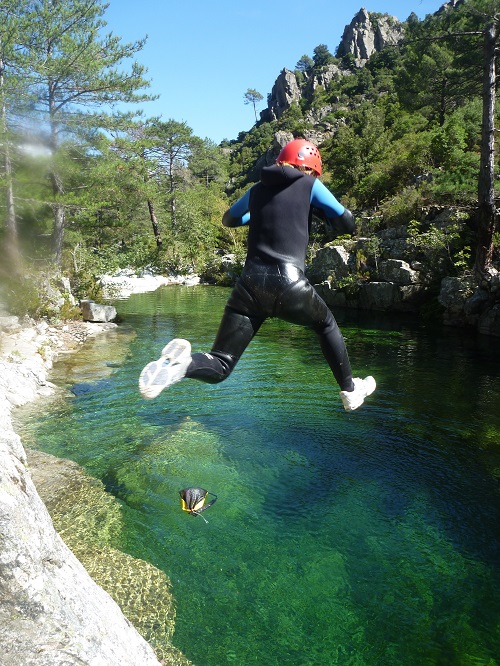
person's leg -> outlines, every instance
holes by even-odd
[[[276,305],[276,316],[290,322],[312,328],[318,336],[322,352],[341,390],[352,391],[354,387],[351,367],[344,339],[333,315],[326,304],[306,278],[302,277],[284,291]]]
[[[218,332],[210,353],[198,353],[192,354],[192,360],[186,372],[186,378],[196,379],[208,383],[218,383],[224,381],[231,373],[246,348],[263,323],[264,318],[249,316],[236,311],[229,306],[226,306],[219,328]]]
[[[240,279],[234,289],[225,308],[218,332],[210,353],[199,353],[191,354],[191,345],[187,340],[177,339],[167,344],[158,360],[150,363],[144,368],[139,379],[139,386],[142,396],[148,399],[155,397],[165,388],[185,377],[209,383],[218,383],[224,381],[231,373],[246,348],[267,316],[262,312],[254,295],[245,287]]]
[[[286,320],[312,328],[318,335],[322,352],[341,390],[340,394],[345,411],[353,411],[362,405],[365,398],[375,390],[376,386],[375,380],[370,376],[363,379],[352,377],[352,371],[344,339],[331,312],[323,300],[304,276],[295,282],[286,290],[282,294],[276,305],[276,315]]]
[[[341,390],[352,391],[354,387],[351,366],[344,338],[340,330],[332,313],[328,310],[326,321],[323,326],[314,329],[318,336],[322,352]]]

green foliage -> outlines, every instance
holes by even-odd
[[[324,164],[332,173],[332,188],[341,195],[354,188],[361,180],[369,175],[372,163],[380,159],[387,148],[387,141],[383,109],[366,105],[362,105],[349,115],[349,123],[341,124],[333,138],[327,144],[324,153]]]
[[[325,106],[328,102],[328,96],[323,85],[317,85],[315,89],[309,106],[313,109],[318,110]]]
[[[376,268],[378,269],[378,261],[381,255],[381,241],[379,237],[373,235],[363,240],[363,251],[362,256],[365,262],[368,262],[369,258],[373,259]]]
[[[226,206],[225,201],[220,198],[216,187],[196,186],[179,195],[176,225],[172,230],[166,243],[169,247],[172,241],[176,251],[168,260],[171,266],[175,265],[176,270],[183,273],[192,271],[196,272],[201,271],[204,267],[213,257],[215,249],[220,246],[221,219]],[[168,248],[166,252],[168,257]]]
[[[465,130],[459,118],[453,115],[444,122],[441,126],[437,127],[432,131],[432,135],[430,143],[431,156],[435,164],[447,168],[452,167],[456,162],[463,155],[465,147]]]
[[[192,150],[188,162],[190,172],[203,184],[207,186],[211,183],[216,182],[222,189],[227,181],[228,160],[218,146],[213,142],[208,139],[202,140],[194,136],[192,144]]]
[[[299,104],[292,104],[282,115],[277,122],[277,129],[295,134],[300,134],[311,127],[310,123],[305,122],[302,110]]]
[[[296,69],[300,72],[307,72],[311,70],[314,66],[314,62],[312,58],[305,54],[299,60],[296,64]]]
[[[257,120],[257,111],[256,107],[259,102],[262,101],[263,97],[261,93],[254,89],[249,88],[244,95],[244,104],[250,104],[253,106],[255,117],[256,122]]]
[[[319,44],[314,50],[313,63],[314,61],[314,69],[319,70],[334,62],[335,59],[328,49],[327,45],[323,44]]]
[[[233,145],[230,159],[229,176],[232,181],[232,189],[235,194],[249,183],[253,182],[257,179],[258,175],[255,171],[255,165],[267,151],[272,144],[273,140],[276,123],[264,123],[261,125],[255,126],[247,133],[243,135],[243,140]]]
[[[380,206],[380,210],[388,227],[398,226],[406,222],[413,217],[418,214],[423,202],[422,194],[416,187],[412,186],[406,188],[384,201]]]
[[[75,168],[80,159],[71,160],[76,155],[84,160],[89,154],[98,150],[99,129],[110,130],[116,125],[120,115],[109,110],[117,102],[143,102],[151,98],[142,91],[149,85],[144,76],[144,68],[131,60],[143,47],[145,40],[125,44],[112,33],[104,34],[106,6],[99,1],[89,3],[85,0],[70,0],[55,3],[51,0],[40,0],[36,2],[3,3],[15,23],[15,30],[9,29],[11,51],[7,75],[12,94],[2,98],[2,128],[21,122],[21,126],[29,127],[32,137],[19,140],[31,143],[40,142],[49,157],[45,176],[47,184],[44,199],[51,204],[53,215],[53,249],[55,261],[61,262],[66,215],[87,187],[86,174]],[[14,164],[12,189],[16,188],[17,170]],[[16,100],[27,102],[20,106]],[[5,36],[0,33],[0,44]],[[129,63],[125,71],[123,63]]]
[[[219,145],[193,135],[187,123],[109,111],[111,102],[146,100],[144,70],[136,62],[123,74],[118,66],[140,52],[145,40],[127,44],[104,32],[105,4],[71,0],[54,6],[50,0],[35,2],[4,0],[7,19],[0,29],[0,54],[6,66],[1,94],[6,106],[0,153],[3,167],[6,146],[10,146],[18,237],[28,256],[47,259],[57,206],[62,207],[65,227],[63,265],[70,268],[79,295],[98,294],[97,275],[128,266],[136,268],[148,265],[162,271],[202,270],[222,253],[244,254],[246,234],[222,227],[219,221],[226,207],[259,177],[260,168],[271,160],[276,149],[275,134],[279,131],[295,136],[329,136],[320,147],[324,163],[323,180],[343,203],[354,210],[378,208],[387,226],[404,224],[420,215],[421,206],[433,204],[475,205],[477,197],[482,106],[481,93],[482,51],[476,35],[450,39],[449,32],[483,30],[485,16],[496,6],[484,0],[469,0],[450,10],[419,20],[414,14],[408,18],[403,47],[388,47],[373,55],[363,67],[356,67],[351,53],[337,60],[322,43],[296,63],[296,75],[303,97],[273,122],[257,122],[251,130]],[[17,136],[14,128],[20,116],[41,132],[29,142],[47,144],[46,128],[54,128],[51,153],[28,154],[20,148],[26,137]],[[345,69],[325,86],[309,87],[312,74],[321,74],[332,62]],[[57,113],[53,117],[47,104],[48,79],[57,72]],[[470,240],[452,256],[456,266],[469,263]],[[255,108],[263,95],[250,88],[243,98]],[[57,48],[46,58],[42,48],[52,34]],[[318,125],[304,119],[311,108],[321,120]],[[37,37],[36,49],[15,49]],[[9,183],[5,175],[0,181],[4,193]],[[31,103],[32,116],[22,99]],[[107,57],[96,59],[96,49]]]
[[[459,273],[463,273],[469,270],[472,266],[472,251],[470,245],[466,245],[454,253],[453,262],[455,267]]]
[[[354,71],[357,68],[355,56],[351,51],[341,56],[341,65],[344,70]]]
[[[27,316],[37,319],[45,318],[49,321],[75,319],[81,318],[81,312],[70,300],[70,294],[64,290],[59,275],[50,270],[41,270],[33,266],[25,265],[25,275],[13,278],[5,277],[1,283],[2,297],[9,312],[19,317]]]
[[[321,146],[324,162],[324,177],[337,195],[358,207],[381,206],[388,225],[405,223],[417,214],[420,206],[432,202],[465,205],[473,204],[477,196],[481,123],[481,99],[470,95],[471,89],[459,67],[468,65],[464,59],[465,43],[470,44],[474,38],[465,36],[460,46],[459,40],[442,39],[449,26],[463,27],[468,19],[447,11],[454,19],[445,19],[443,14],[432,16],[421,22],[414,16],[408,19],[407,37],[403,49],[387,48],[371,57],[364,68],[350,68],[351,74],[332,80],[327,90],[317,89],[311,103],[315,109],[327,104],[333,108],[325,119],[336,127],[333,137]]]
[[[355,97],[357,95],[365,95],[374,91],[374,81],[370,70],[364,67],[357,73],[347,77],[342,87],[342,92],[349,98]]]
[[[97,301],[102,301],[102,289],[99,282],[99,276],[108,273],[112,273],[116,271],[119,266],[116,257],[116,248],[111,248],[100,252],[93,248],[87,246],[83,243],[78,243],[73,250],[71,258],[71,263],[69,263],[69,257],[66,257],[65,270],[69,275],[73,294],[78,300],[87,299],[91,299]]]
[[[426,257],[432,262],[436,263],[440,257],[444,258],[451,267],[458,273],[462,273],[471,267],[471,247],[467,243],[469,234],[463,224],[463,215],[457,214],[455,218],[441,224],[433,223],[423,230],[417,220],[412,220],[408,226],[408,242],[410,249],[410,255],[413,256],[420,251],[424,252]]]
[[[493,244],[496,251],[499,252],[500,250],[500,231],[496,231],[493,236]]]
[[[2,286],[2,292],[8,311],[14,315],[22,317],[26,315],[36,317],[40,313],[42,306],[41,296],[37,288],[37,283],[31,279],[23,276],[22,278],[13,280],[6,279]]]
[[[359,274],[355,273],[351,273],[346,276],[341,278],[337,281],[335,285],[337,289],[344,290],[348,297],[357,297],[359,292],[361,283],[363,279]]]
[[[360,178],[357,184],[353,188],[353,192],[361,205],[372,205],[396,196],[400,193],[404,198],[412,188],[413,181],[422,174],[427,174],[432,167],[432,163],[429,155],[428,136],[425,132],[404,134],[401,138],[388,143],[389,150],[381,155],[382,158],[373,163],[370,173]],[[424,191],[422,188],[412,204],[410,200],[415,199],[411,193],[409,204],[413,207],[415,201],[423,199]],[[387,132],[385,136],[391,136]]]
[[[429,189],[431,195],[434,201],[442,203],[461,205],[474,205],[477,200],[477,176],[479,168],[479,156],[474,153],[464,153],[459,160],[448,169],[444,169],[434,173],[435,177]]]

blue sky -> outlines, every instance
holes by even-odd
[[[443,4],[441,0],[333,0],[262,0],[216,0],[212,2],[197,0],[111,0],[104,17],[108,24],[106,30],[122,38],[124,42],[135,41],[148,35],[148,41],[136,59],[148,69],[147,77],[151,80],[150,92],[160,95],[158,100],[144,104],[142,108],[147,117],[158,115],[164,120],[185,121],[196,135],[220,143],[224,138],[235,139],[241,131],[248,131],[255,122],[253,106],[244,104],[244,95],[248,88],[258,90],[264,98],[257,111],[265,109],[265,100],[282,68],[293,69],[303,54],[313,57],[314,47],[325,43],[333,55],[339,44],[345,27],[362,7],[372,12],[387,13],[403,21],[413,12],[421,19],[437,10]]]

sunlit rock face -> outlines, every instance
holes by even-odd
[[[121,666],[158,665],[158,661],[151,647],[132,626],[113,599],[91,579],[86,570],[56,532],[50,516],[35,487],[20,438],[13,430],[11,414],[13,407],[32,399],[49,388],[45,376],[47,367],[40,354],[32,349],[31,343],[41,334],[36,331],[33,335],[21,337],[22,346],[11,349],[3,333],[0,342],[3,380],[0,384],[0,636],[2,666],[64,666],[72,665],[105,666],[117,664]],[[8,348],[8,357],[3,356]]]
[[[56,666],[64,664],[117,664],[135,666],[139,664],[159,664],[152,649],[124,617],[118,606],[90,577],[84,568],[55,531],[50,517],[36,490],[26,466],[25,454],[18,437],[10,428],[8,411],[4,403],[1,416],[0,451],[0,590],[2,601],[0,608],[0,642],[2,646],[2,665],[7,666]]]
[[[396,45],[402,41],[404,34],[404,28],[400,21],[394,17],[371,13],[362,8],[353,19],[350,24],[345,27],[341,42],[336,54],[340,58],[348,54],[353,54],[356,65],[361,66],[376,52],[380,51],[388,45]]]

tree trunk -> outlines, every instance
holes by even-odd
[[[176,223],[176,200],[174,196],[172,196],[170,203],[171,219],[172,223],[172,227],[175,227]]]
[[[484,63],[482,127],[480,161],[480,170],[478,182],[478,207],[476,219],[477,242],[474,271],[479,278],[486,276],[491,265],[493,253],[493,237],[496,220],[496,210],[494,192],[494,142],[495,124],[494,120],[496,85],[495,51],[497,39],[497,27],[493,21],[484,31]]]
[[[172,162],[172,159],[169,170],[170,192],[170,203],[171,223],[172,227],[175,227],[176,221],[176,208],[175,189],[175,185]]]
[[[445,122],[446,116],[446,100],[447,86],[448,82],[446,77],[444,75],[441,84],[440,112],[439,113],[439,123],[440,127],[443,127]]]
[[[57,167],[54,163],[51,168],[50,176],[55,202],[53,207],[54,213],[54,225],[52,237],[52,244],[53,260],[58,267],[62,262],[62,256],[65,222],[65,211],[64,206],[60,201],[64,192],[63,182]],[[54,91],[56,86],[53,81],[49,81],[48,86],[48,98],[50,125],[50,147],[52,155],[54,161],[59,145],[59,125],[57,117],[56,104]]]
[[[6,140],[4,158],[6,185],[7,192],[6,193],[7,215],[6,222],[6,254],[7,264],[10,271],[22,273],[21,258],[19,247],[13,190],[12,175],[12,170],[8,145]]]
[[[151,221],[156,242],[157,248],[162,248],[162,241],[158,225],[157,220],[152,202],[148,198],[148,207]]]
[[[4,63],[0,58],[0,89],[2,101],[1,104],[1,130],[3,137],[3,151],[4,169],[6,188],[6,206],[7,210],[6,221],[6,242],[5,249],[7,270],[11,273],[22,273],[21,261],[19,249],[13,189],[12,170],[8,132],[6,108],[4,94]]]
[[[65,222],[65,215],[64,208],[61,204],[54,207],[54,227],[52,236],[53,258],[56,265],[60,266],[62,262],[62,253]]]
[[[62,262],[62,254],[65,223],[65,214],[64,205],[56,201],[56,202],[53,207],[54,215],[54,226],[52,236],[52,243],[53,259],[56,265],[60,266]],[[64,191],[62,183],[57,172],[53,169],[51,176],[53,192],[56,199],[63,195]]]

